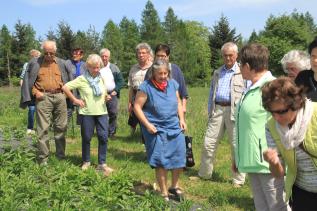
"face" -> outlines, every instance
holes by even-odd
[[[100,64],[95,64],[97,65],[87,65],[87,67],[90,73],[93,77],[95,77],[99,74],[100,70]]]
[[[310,57],[310,61],[312,69],[314,72],[315,73],[317,73],[317,47],[315,47],[314,49],[313,47]]]
[[[251,75],[250,72],[251,74],[250,66],[246,63],[247,64],[242,64],[241,62],[240,69],[243,79],[247,80],[251,80]]]
[[[288,71],[288,77],[292,79],[293,80],[295,80],[296,77],[300,71],[300,69],[293,63],[288,63],[286,64],[286,68]]]
[[[149,60],[150,56],[150,55],[146,49],[139,49],[137,52],[137,56],[139,63],[145,63]]]
[[[83,58],[83,54],[79,51],[76,51],[72,52],[72,59],[77,62],[81,60]]]
[[[106,51],[101,55],[102,60],[104,64],[104,66],[106,66],[110,60],[110,52]]]
[[[168,78],[168,71],[165,67],[161,67],[161,68],[155,71],[153,76],[154,80],[155,80],[160,83],[161,83],[167,80]]]
[[[168,62],[169,60],[169,56],[167,56],[166,52],[162,50],[160,51],[158,51],[155,56],[156,59],[159,59],[164,60]]]
[[[284,103],[280,102],[276,101],[278,102],[273,102],[271,106],[270,111],[274,119],[281,125],[285,127],[293,123],[296,119],[297,111],[294,111],[285,105]]]
[[[44,57],[45,61],[49,62],[53,62],[54,61],[56,52],[53,45],[51,43],[47,43],[47,44],[43,46],[44,53]]]
[[[232,68],[236,61],[238,56],[237,52],[236,52],[231,48],[225,48],[222,53],[222,55],[226,68]]]

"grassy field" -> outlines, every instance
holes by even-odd
[[[49,165],[45,167],[38,166],[34,161],[34,153],[21,150],[4,152],[0,154],[0,206],[5,210],[125,210],[191,210],[192,207],[199,206],[204,210],[254,210],[253,202],[248,182],[245,186],[239,189],[233,189],[230,180],[230,153],[227,139],[222,140],[217,152],[215,167],[212,180],[207,181],[201,180],[190,181],[189,176],[196,176],[200,163],[200,153],[207,122],[207,106],[208,88],[189,88],[190,98],[188,102],[188,112],[186,118],[188,126],[187,134],[193,136],[193,147],[196,164],[193,168],[187,169],[181,177],[180,184],[184,190],[186,199],[180,203],[171,205],[164,203],[150,187],[155,182],[154,171],[147,165],[144,147],[141,143],[139,129],[132,137],[127,123],[127,90],[122,90],[119,115],[117,138],[108,142],[107,164],[115,169],[114,174],[106,178],[92,170],[85,172],[80,171],[81,157],[81,140],[78,125],[74,129],[74,137],[71,125],[69,125],[67,140],[67,161],[59,161],[50,155]],[[9,143],[13,139],[24,140],[27,120],[27,110],[18,109],[18,104],[20,97],[19,88],[0,88],[0,131],[2,138]],[[97,164],[96,136],[92,141],[92,163]],[[51,151],[55,150],[54,142],[51,142]],[[35,136],[33,141],[37,142]]]

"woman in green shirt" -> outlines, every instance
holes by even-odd
[[[101,77],[99,72],[103,65],[102,59],[96,54],[92,54],[88,56],[86,63],[86,70],[84,74],[67,83],[63,87],[63,91],[70,99],[74,104],[79,106],[79,112],[82,116],[81,123],[82,149],[82,156],[83,162],[82,169],[85,170],[90,166],[90,142],[96,126],[98,141],[98,165],[97,170],[102,170],[107,176],[114,170],[106,165],[106,156],[108,136],[108,117],[106,105],[107,95],[104,82]],[[71,91],[75,89],[79,91],[81,98],[79,99],[74,96]]]

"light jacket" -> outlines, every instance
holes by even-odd
[[[262,103],[262,93],[261,89],[264,84],[274,79],[270,72],[267,72],[261,79],[250,88],[242,97],[237,107],[236,114],[236,134],[234,142],[235,150],[235,158],[236,166],[240,172],[245,173],[270,173],[269,166],[268,162],[264,161],[262,153],[267,149],[267,144],[265,130],[265,126],[270,114],[263,108]]]
[[[271,117],[267,124],[269,130],[272,137],[276,144],[278,149],[282,156],[286,164],[286,175],[285,184],[286,200],[290,200],[289,199],[292,193],[292,188],[294,183],[295,183],[297,172],[296,154],[294,149],[286,150],[281,141],[280,137],[276,129],[276,121]],[[314,105],[314,110],[313,115],[309,124],[306,132],[305,137],[303,144],[304,149],[316,157],[317,157],[317,143],[316,139],[317,135],[317,103],[313,103]],[[314,164],[317,169],[317,158],[313,158],[312,159]]]
[[[234,114],[236,106],[238,103],[241,97],[243,92],[246,88],[246,82],[242,77],[238,63],[236,63],[237,68],[236,69],[231,79],[230,87],[231,95],[231,120],[235,121],[235,116]],[[218,88],[219,77],[220,73],[223,68],[223,66],[214,71],[211,84],[209,98],[208,107],[209,119],[210,117],[211,119],[215,112],[215,104],[216,92]]]

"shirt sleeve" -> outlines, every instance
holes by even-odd
[[[78,89],[80,87],[82,79],[82,76],[80,76],[75,79],[66,83],[65,86],[71,90],[76,89]]]

